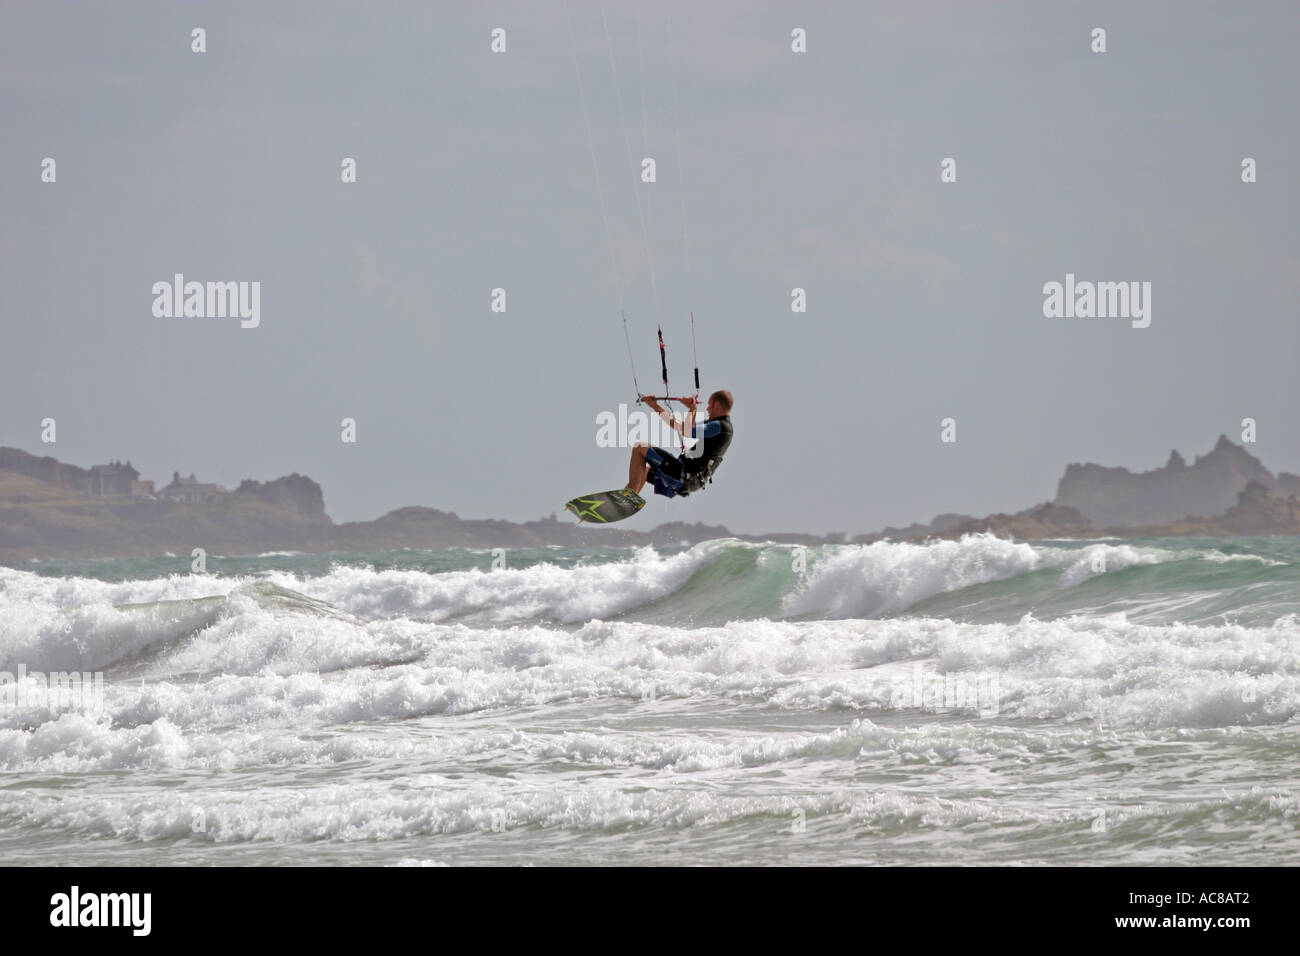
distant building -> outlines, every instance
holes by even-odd
[[[161,500],[197,503],[209,500],[214,497],[229,493],[228,489],[223,488],[216,484],[198,482],[193,472],[186,478],[180,476],[179,472],[173,471],[173,481],[156,492],[157,497]]]
[[[129,461],[125,465],[119,461],[111,461],[107,464],[93,466],[89,471],[84,490],[87,495],[92,497],[125,496],[132,495],[139,478],[139,472],[132,467]]]

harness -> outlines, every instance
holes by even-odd
[[[713,474],[721,463],[724,456],[719,454],[710,458],[704,469],[697,472],[688,474],[684,481],[682,489],[676,492],[680,496],[687,496],[692,493],[702,490],[713,481]]]
[[[665,464],[661,455],[652,448],[647,452],[647,461],[655,468],[652,478],[656,493],[668,497],[680,496],[685,497],[702,490],[713,482],[713,476],[722,461],[735,432],[728,416],[720,420],[726,423],[719,434],[700,440],[708,444],[713,444],[716,449],[700,467],[691,468],[690,464],[698,460],[682,454],[675,459],[682,464],[683,477],[679,479],[663,473],[658,467]]]

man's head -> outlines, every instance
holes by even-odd
[[[709,418],[717,418],[729,414],[733,405],[733,395],[727,390],[718,390],[711,394],[708,401],[707,410]]]

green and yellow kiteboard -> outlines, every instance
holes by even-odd
[[[624,488],[618,490],[594,493],[575,498],[568,502],[565,507],[579,518],[580,522],[610,523],[619,521],[634,515],[644,507],[646,503],[644,499],[630,489]]]

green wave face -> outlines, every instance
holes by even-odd
[[[932,596],[910,606],[907,613],[981,623],[1012,622],[1028,614],[1044,620],[1071,616],[1094,617],[1121,614],[1137,624],[1214,624],[1269,625],[1289,615],[1300,615],[1300,538],[1255,538],[1226,541],[1214,539],[1167,539],[1127,542],[1052,543],[1049,566],[1004,580],[979,584]]]
[[[381,595],[388,589],[420,588],[425,575],[441,582],[483,573],[471,583],[482,599],[472,607],[458,606],[456,597],[417,610],[448,620],[520,604],[516,620],[582,621],[595,617],[689,626],[714,625],[737,620],[826,620],[917,616],[978,623],[1016,622],[1028,614],[1040,619],[1122,614],[1135,623],[1268,625],[1287,615],[1300,615],[1300,538],[1172,539],[1015,543],[978,535],[957,541],[920,544],[827,545],[810,547],[717,540],[688,547],[649,549],[607,548],[462,549],[314,555],[292,554],[209,558],[208,574],[222,583],[207,594],[225,594],[233,585],[267,603],[303,602],[297,587],[348,569],[377,578],[364,587]],[[158,579],[182,572],[175,557],[117,561],[49,562],[25,569],[49,577],[77,577],[110,582]],[[606,597],[574,617],[555,613],[555,606],[581,587]],[[397,598],[387,613],[401,614],[405,605]],[[278,579],[288,590],[277,590],[267,578]],[[329,613],[328,601],[313,610]]]

